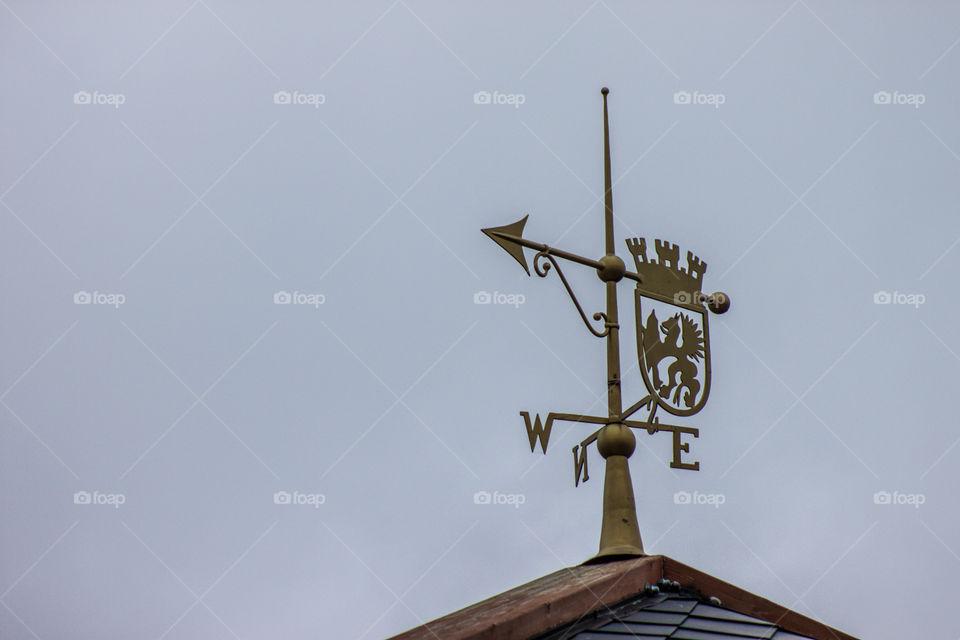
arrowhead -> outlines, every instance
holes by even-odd
[[[514,240],[522,237],[522,233],[529,216],[524,216],[523,218],[511,224],[503,226],[484,229],[481,230],[522,265],[528,276],[530,273],[523,251],[523,247]]]

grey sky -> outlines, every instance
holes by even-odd
[[[670,470],[670,437],[641,435],[631,466],[645,546],[864,638],[958,637],[954,580],[960,568],[960,519],[955,508],[960,456],[954,398],[960,343],[955,276],[960,265],[959,7],[949,3],[584,3],[227,3],[220,0],[90,4],[2,1],[3,150],[0,165],[0,224],[4,258],[0,426],[3,442],[0,542],[0,636],[7,638],[382,638],[591,556],[599,538],[603,461],[590,449],[591,481],[573,488],[570,448],[586,434],[580,425],[557,424],[546,456],[530,453],[519,411],[597,412],[604,387],[604,347],[586,332],[555,275],[532,279],[478,230],[530,216],[525,236],[591,256],[602,253],[601,85],[609,86],[619,254],[630,236],[670,239],[708,262],[705,287],[732,295],[731,313],[710,318],[714,381],[707,409],[683,423],[702,429],[691,447],[700,472]],[[590,314],[602,306],[596,275],[571,265],[565,271]],[[521,506],[474,504],[480,490],[523,495]],[[473,304],[480,291],[523,295],[521,306]],[[676,504],[678,491],[724,496],[720,507]],[[640,397],[636,370],[624,382],[627,403]],[[508,104],[476,104],[481,90]],[[278,291],[298,294],[291,304],[274,304]],[[275,504],[278,491],[309,504]],[[624,367],[634,365],[633,344],[625,340]],[[632,307],[621,303],[621,322],[632,327]]]

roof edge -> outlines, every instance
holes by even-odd
[[[855,637],[666,556],[657,555],[611,561],[600,564],[586,564],[562,569],[394,636],[390,640],[524,640],[573,623],[590,614],[622,604],[624,600],[641,595],[646,587],[664,579],[679,582],[682,587],[693,589],[707,597],[718,597],[722,606],[778,626],[790,632],[823,640],[858,640]]]
[[[859,640],[853,636],[736,586],[666,556],[660,556],[663,561],[664,578],[677,581],[685,587],[691,587],[709,596],[715,596],[720,599],[722,606],[776,625],[793,633],[829,640]]]
[[[654,583],[663,576],[663,556],[645,556],[643,557],[592,565],[582,565],[565,568],[452,613],[395,636],[391,640],[509,640],[525,640],[553,628],[576,621],[580,617],[612,605],[644,589],[644,585]]]

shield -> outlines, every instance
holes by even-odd
[[[684,292],[667,295],[647,289],[638,284],[635,293],[637,347],[640,369],[648,393],[654,397],[658,405],[671,414],[678,416],[689,416],[701,411],[709,395],[711,372],[707,310],[703,303],[703,296],[697,292]]]

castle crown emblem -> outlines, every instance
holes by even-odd
[[[635,261],[636,271],[643,279],[642,289],[670,299],[691,301],[696,299],[701,291],[702,281],[707,265],[689,250],[686,255],[686,267],[680,266],[680,250],[678,245],[658,239],[654,241],[655,245],[656,259],[648,259],[646,238],[631,238],[626,240],[627,246]]]

